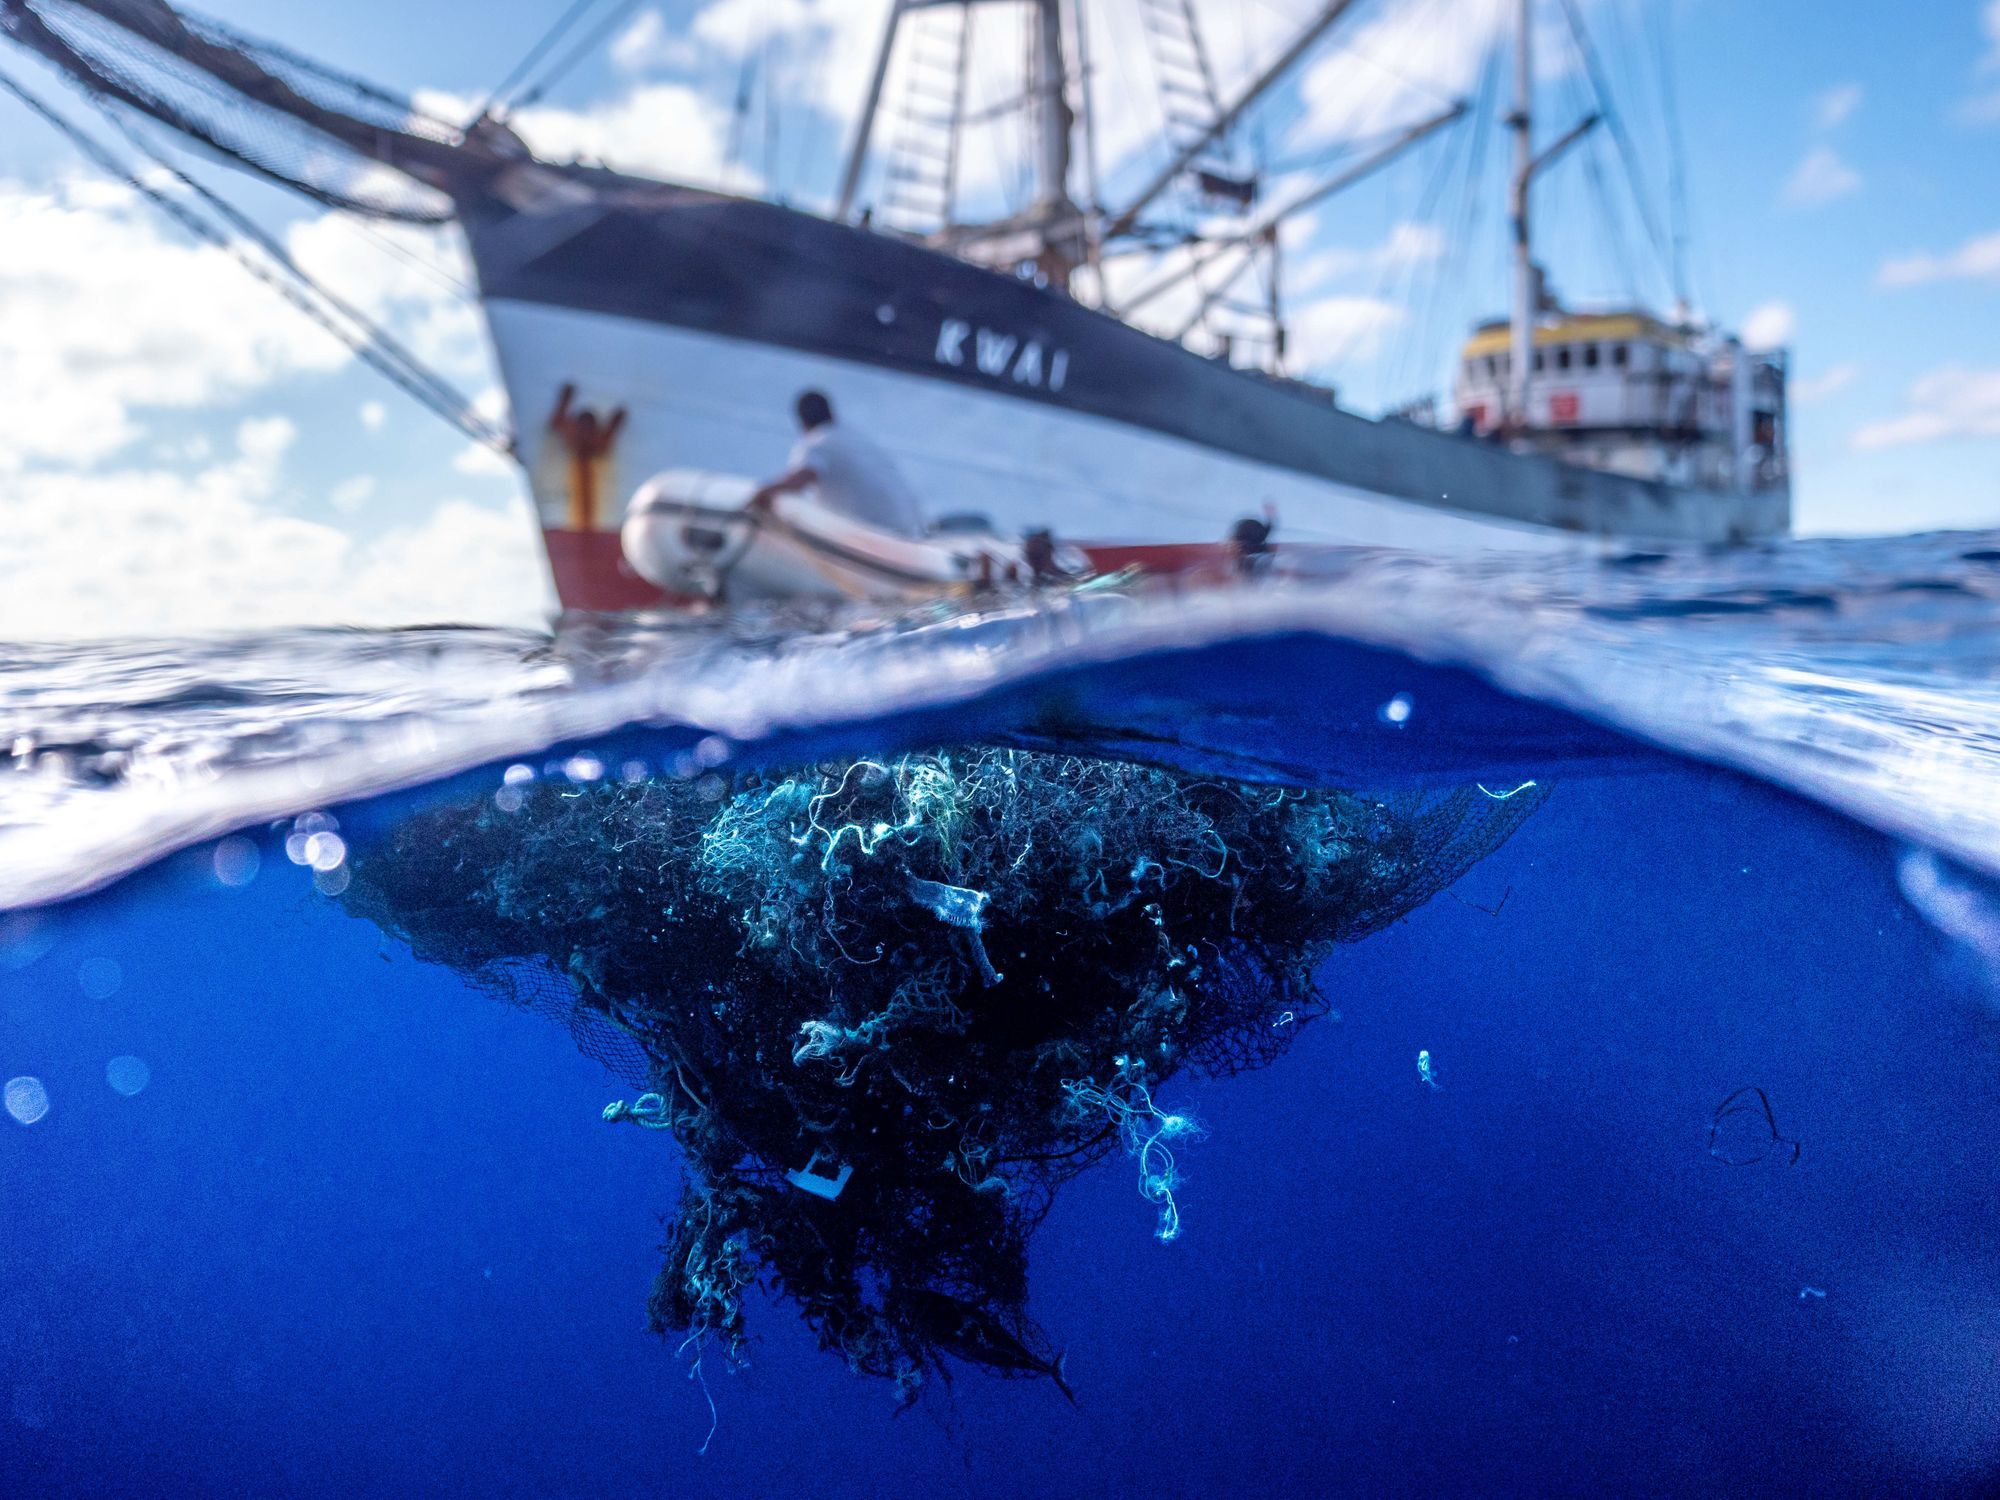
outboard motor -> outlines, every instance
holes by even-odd
[[[718,599],[733,566],[754,539],[755,523],[743,510],[756,487],[745,477],[691,470],[671,470],[651,478],[632,495],[621,530],[621,550],[634,573],[670,595]]]

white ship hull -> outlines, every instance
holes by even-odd
[[[763,479],[783,472],[795,437],[791,404],[807,388],[827,392],[841,421],[867,433],[897,460],[933,516],[981,514],[1005,535],[1041,527],[1105,560],[1164,560],[1217,548],[1235,521],[1273,507],[1284,543],[1397,547],[1432,552],[1596,546],[1599,539],[1445,509],[1379,496],[1108,419],[834,357],[605,314],[494,299],[486,309],[519,433],[519,452],[545,527],[565,604],[600,608],[632,603],[630,574],[616,604],[577,572],[615,567],[615,540],[627,498],[645,479],[662,470],[691,468]],[[566,384],[575,388],[574,403],[606,417],[621,407],[627,414],[612,454],[596,472],[594,515],[576,514],[572,458],[548,421]]]

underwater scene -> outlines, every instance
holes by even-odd
[[[2000,896],[1994,549],[1972,537],[1593,562],[1349,555],[1333,574],[1185,595],[1117,583],[971,607],[567,622],[556,635],[443,629],[16,648],[0,671],[0,1422],[9,1494],[1355,1495],[1988,1494],[2000,1469]]]

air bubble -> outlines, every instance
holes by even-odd
[[[151,1081],[151,1069],[145,1061],[135,1056],[121,1055],[110,1060],[106,1069],[106,1081],[114,1091],[126,1097],[132,1097],[143,1091]]]
[[[50,1100],[46,1089],[39,1079],[29,1076],[20,1076],[9,1080],[5,1085],[3,1098],[6,1112],[22,1125],[33,1125],[45,1117],[50,1110]]]
[[[89,999],[101,1001],[110,998],[122,986],[122,969],[116,961],[107,957],[97,956],[85,960],[78,966],[77,979],[80,988]]]
[[[301,863],[307,864],[316,872],[323,874],[337,869],[344,864],[347,851],[345,841],[337,834],[329,832],[314,832],[307,837],[302,852],[304,857]]]
[[[212,854],[212,865],[216,880],[225,887],[239,888],[249,885],[256,877],[261,867],[261,855],[256,844],[248,837],[232,836],[218,842]]]
[[[37,913],[22,911],[0,915],[0,967],[16,970],[24,968],[41,958],[54,946],[56,935],[53,923]]]

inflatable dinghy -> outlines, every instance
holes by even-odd
[[[621,532],[622,551],[633,572],[670,595],[737,602],[797,598],[848,599],[913,599],[979,588],[1029,583],[1042,576],[1079,576],[1088,571],[1087,561],[1072,549],[1041,547],[1039,569],[1024,542],[1001,537],[982,521],[968,518],[941,523],[923,538],[887,532],[821,505],[810,493],[779,495],[767,511],[746,508],[758,485],[745,477],[697,470],[671,470],[646,481],[631,498]]]

